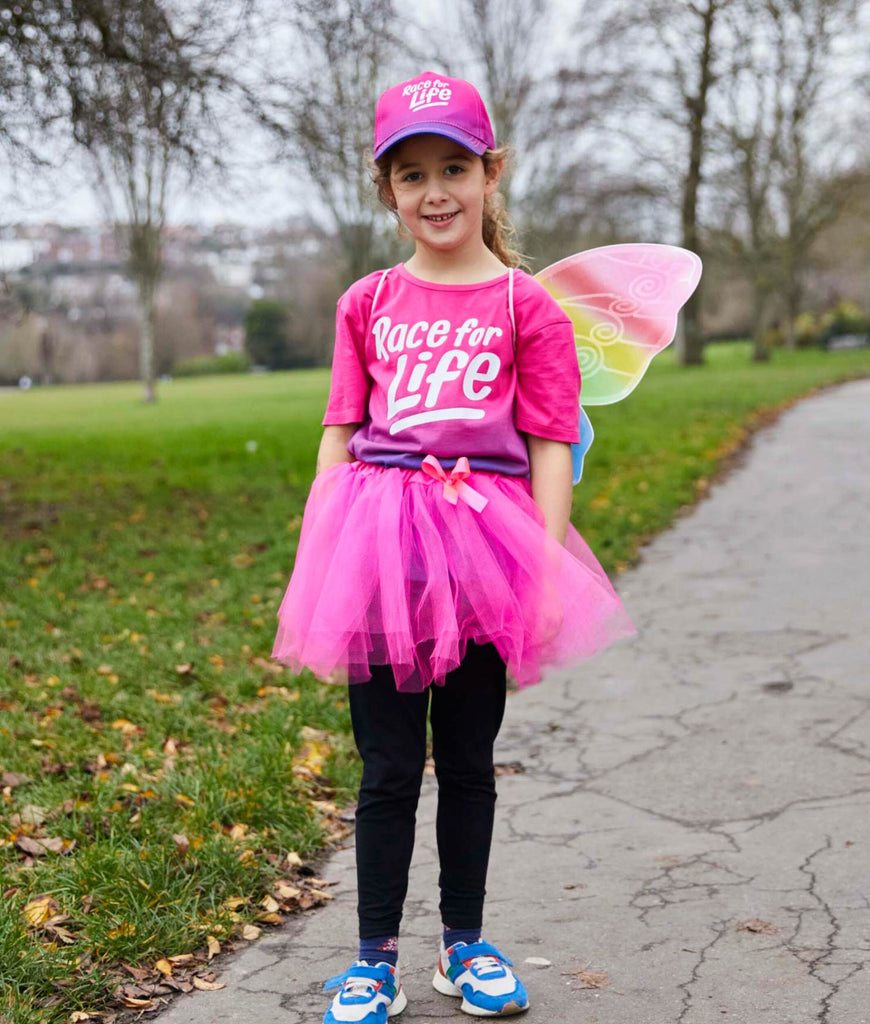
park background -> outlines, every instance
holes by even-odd
[[[506,199],[532,270],[579,249],[622,241],[673,242],[701,253],[707,271],[674,347],[656,360],[636,395],[594,416],[598,437],[575,497],[574,520],[611,573],[632,565],[644,542],[700,498],[758,425],[815,388],[870,372],[867,311],[870,298],[869,4],[816,0],[556,4],[538,0],[459,0],[402,11],[384,0],[296,4],[31,0],[0,9],[0,274],[0,514],[0,887],[0,1011],[9,1022],[112,1020],[125,1012],[156,1009],[174,992],[219,985],[212,959],[330,896],[311,861],[325,843],[347,837],[357,768],[343,695],[269,661],[275,616],[292,564],[328,387],[335,300],[349,281],[408,253],[387,214],[375,204],[365,162],[376,96],[383,87],[426,68],[479,82],[498,132],[515,150]]]

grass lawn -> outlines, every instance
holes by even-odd
[[[344,693],[269,662],[277,609],[292,566],[328,385],[327,370],[189,380],[162,384],[156,407],[144,407],[135,383],[0,392],[0,837],[0,1019],[18,1024],[112,1019],[117,1012],[154,1006],[165,992],[217,984],[209,958],[329,896],[305,862],[330,838],[347,834],[339,808],[353,798],[357,772]],[[739,447],[752,425],[813,387],[870,373],[870,351],[777,353],[769,365],[751,365],[747,345],[711,346],[705,368],[680,370],[668,352],[658,358],[635,394],[618,406],[589,410],[598,436],[575,494],[574,521],[611,572],[631,564],[641,544],[703,493],[722,459]]]

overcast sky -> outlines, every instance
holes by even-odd
[[[228,155],[228,161],[237,167],[231,183],[222,188],[209,185],[198,189],[178,188],[169,200],[169,222],[214,224],[223,221],[235,221],[261,226],[279,224],[311,207],[311,196],[302,173],[286,163],[279,163],[265,154],[258,166],[245,162],[244,151],[251,151],[251,134],[247,133],[240,140],[239,153]],[[22,173],[16,183],[14,174],[0,159],[0,227],[20,221],[31,222],[57,221],[64,224],[98,223],[105,219],[78,154],[61,157],[62,170],[34,175],[29,172]],[[418,24],[431,26],[444,35],[445,19],[443,0],[416,0],[412,15]],[[586,0],[550,0],[551,17],[565,27],[579,15]],[[548,59],[555,61],[568,51],[571,32],[563,31],[544,32]],[[478,81],[476,68],[459,66],[454,73]],[[444,70],[436,59],[419,69]],[[450,47],[451,59],[462,46],[457,38],[457,46]],[[268,148],[268,140],[264,139],[261,152]]]

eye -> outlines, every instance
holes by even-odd
[[[412,183],[416,182],[420,180],[422,176],[421,172],[417,171],[411,171],[401,176],[401,181],[404,183]]]
[[[465,169],[462,165],[454,164],[448,165],[445,169],[445,173],[449,176],[455,176],[464,173]]]

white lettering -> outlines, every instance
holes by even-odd
[[[387,349],[391,352],[400,352],[404,349],[405,338],[408,328],[407,323],[398,323],[391,330],[387,338]]]
[[[376,344],[376,357],[385,361],[390,360],[384,345],[387,333],[391,325],[391,320],[389,316],[380,316],[371,329],[375,338]]]
[[[409,392],[414,392],[418,391],[422,383],[423,377],[426,371],[426,363],[435,356],[432,352],[422,352],[418,358],[418,362],[414,368],[410,377],[408,387]]]
[[[415,348],[419,346],[423,343],[424,337],[416,338],[416,334],[418,330],[422,332],[428,330],[429,326],[428,322],[423,321],[419,321],[410,327],[405,342],[405,347],[409,349]]]
[[[475,318],[470,318],[464,322],[464,324],[456,330],[456,338],[454,343],[454,347],[460,346],[466,334],[474,328],[478,326],[478,320]]]
[[[426,345],[431,348],[440,347],[445,341],[451,326],[450,322],[446,320],[440,320],[433,323],[428,332],[426,339]]]
[[[491,393],[492,388],[488,386],[475,390],[475,383],[494,380],[497,376],[501,366],[501,361],[495,353],[484,352],[476,355],[469,364],[463,380],[463,392],[466,397],[472,400],[479,401],[484,399]],[[488,369],[477,369],[486,363],[488,364]]]
[[[408,408],[412,408],[418,404],[421,397],[419,393],[409,395],[399,400],[396,395],[407,364],[408,358],[407,354],[401,354],[397,360],[396,371],[388,389],[387,400],[387,418],[391,419],[398,413]]]
[[[436,404],[442,385],[448,381],[457,379],[461,374],[461,370],[469,363],[469,354],[463,350],[451,350],[444,354],[433,371],[426,379],[429,388],[425,402],[426,408],[431,408]],[[457,364],[457,369],[451,369],[450,364],[455,360]]]
[[[418,349],[425,345],[429,350],[443,346],[452,334],[454,348],[489,346],[491,340],[503,336],[503,331],[500,327],[480,326],[477,318],[470,318],[455,329],[450,320],[442,319],[431,323],[421,320],[411,324],[403,322],[393,323],[389,315],[381,315],[370,328],[375,342],[375,355],[377,359],[389,363],[392,355],[411,349]]]

